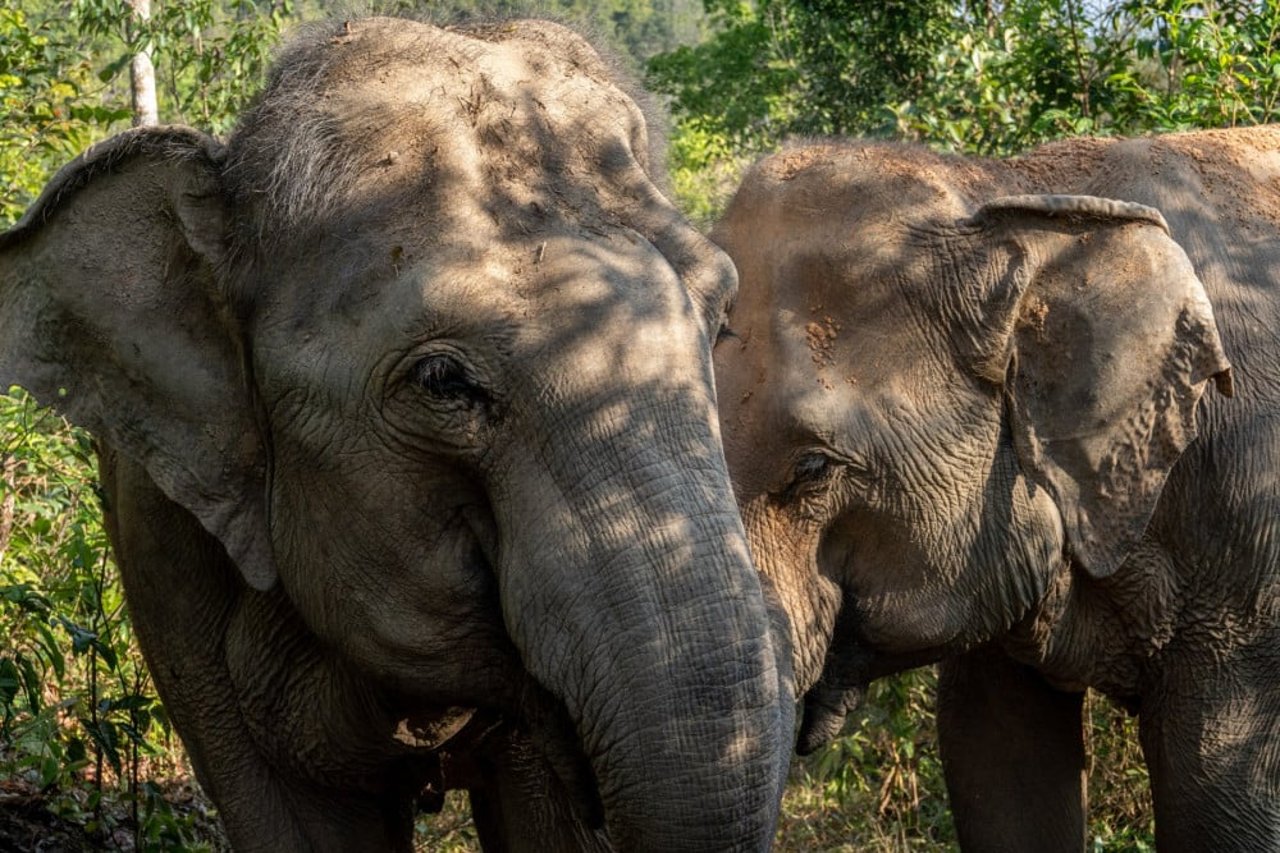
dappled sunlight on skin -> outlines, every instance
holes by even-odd
[[[624,845],[639,844],[658,822],[698,829],[706,843],[744,818],[767,821],[778,763],[758,760],[779,725],[780,679],[714,430],[708,335],[734,283],[731,268],[661,197],[632,154],[639,115],[622,95],[569,75],[546,90],[529,81],[560,78],[542,66],[562,59],[503,46],[462,68],[433,65],[442,79],[404,78],[408,103],[423,102],[430,117],[416,134],[380,145],[400,155],[368,164],[360,175],[335,160],[334,186],[360,201],[290,223],[288,205],[261,213],[310,234],[313,247],[257,260],[259,279],[275,283],[254,297],[270,307],[263,326],[290,335],[300,317],[322,345],[293,363],[263,362],[257,370],[269,407],[276,388],[327,388],[328,410],[275,409],[276,423],[310,420],[301,442],[283,428],[276,436],[277,472],[355,442],[360,462],[340,488],[301,491],[276,473],[276,511],[313,518],[375,518],[387,501],[414,509],[418,535],[349,536],[321,561],[309,536],[286,546],[282,570],[312,628],[325,637],[365,636],[373,645],[344,641],[362,664],[393,678],[401,690],[468,699],[521,713],[524,690],[504,672],[518,665],[565,703],[599,782],[611,825]],[[399,455],[435,452],[430,424],[414,424],[414,392],[396,374],[434,341],[444,341],[485,386],[485,411],[448,452],[478,478],[451,497],[426,462],[402,462]],[[424,538],[440,543],[473,534],[448,503],[491,518],[497,542],[479,542],[486,563],[463,563],[496,575],[499,609],[474,614],[509,635],[520,660],[494,664],[495,679],[477,682],[476,660],[503,653],[506,646],[459,622],[455,608],[467,573],[422,569]],[[740,767],[709,794],[723,815],[635,792],[699,773],[690,750],[712,750],[707,767]],[[336,315],[297,264],[322,272],[345,256],[364,261],[353,281],[363,295],[346,316]],[[367,406],[371,396],[351,393],[372,372],[390,422],[407,424],[388,442],[370,413],[356,433],[351,405]],[[350,566],[364,564],[367,576],[336,611],[316,596],[318,568],[350,584]],[[438,593],[388,598],[387,570],[401,566]],[[718,648],[703,661],[672,641],[678,634]],[[724,720],[736,716],[745,723],[725,747],[716,747]],[[348,481],[373,469],[378,477],[363,489]],[[754,743],[755,762],[739,761],[744,738]],[[439,106],[438,88],[466,93]],[[331,239],[344,232],[363,235],[356,245]],[[384,360],[386,342],[398,340],[400,354]],[[290,576],[291,567],[307,566],[307,580]],[[662,687],[623,699],[644,683]],[[423,211],[411,225],[404,209]],[[412,40],[401,51],[426,49]]]
[[[179,731],[238,727],[218,713],[260,715],[242,752],[258,752],[259,789],[239,791],[235,764],[219,764],[217,743],[205,742],[201,761],[234,838],[253,838],[255,825],[295,817],[296,845],[347,814],[330,806],[357,789],[394,834],[417,786],[473,788],[489,842],[601,849],[607,840],[590,825],[602,818],[619,849],[759,850],[769,844],[787,764],[792,700],[785,638],[774,635],[733,496],[718,435],[709,345],[736,284],[732,265],[661,196],[651,175],[644,118],[588,46],[553,25],[511,23],[465,33],[374,19],[318,29],[284,52],[265,94],[213,160],[224,166],[231,248],[217,258],[220,322],[239,324],[266,461],[256,471],[280,583],[268,592],[226,591],[206,609],[221,616],[230,662],[214,647],[200,650],[222,676],[218,710],[209,713],[194,692],[173,704]],[[295,776],[326,791],[305,815],[279,805]],[[231,570],[210,538],[202,558],[220,572]],[[160,665],[160,692],[177,695]]]

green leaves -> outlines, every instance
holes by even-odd
[[[54,168],[92,142],[98,129],[76,113],[83,107],[92,104],[90,67],[72,43],[70,35],[47,20],[31,20],[20,8],[0,7],[0,227],[7,227],[34,198]]]
[[[153,0],[151,19],[143,23],[132,17],[128,5],[117,0],[75,0],[72,13],[83,32],[97,37],[104,44],[95,52],[115,57],[97,70],[98,79],[115,84],[127,95],[127,73],[132,55],[149,48],[156,70],[162,122],[191,124],[215,133],[229,131],[239,110],[262,84],[272,49],[278,41],[282,24],[292,11],[292,0]]]
[[[678,187],[696,183],[680,177],[710,162],[689,154],[706,146],[682,146],[683,134],[711,135],[736,151],[756,154],[774,149],[789,135],[887,136],[915,140],[958,151],[988,155],[1012,154],[1049,139],[1084,133],[1136,133],[1261,123],[1276,119],[1280,87],[1280,3],[1207,4],[1196,0],[1091,4],[1076,0],[1015,0],[1005,3],[867,3],[856,0],[759,0],[753,4],[705,0],[717,29],[705,42],[655,57],[648,65],[648,85],[669,97],[678,122],[673,154]]]
[[[91,438],[19,393],[0,397],[0,632],[7,638],[0,653],[0,776],[34,772],[43,788],[73,790],[87,783],[95,786],[94,814],[113,785],[125,788],[137,802],[139,755],[155,752],[156,738],[167,737],[168,727],[135,644],[102,525]],[[162,121],[193,123],[217,133],[229,129],[241,105],[256,91],[292,1],[216,0],[155,0],[151,20],[139,25],[121,0],[75,0],[65,8],[41,2],[0,9],[0,228],[14,222],[60,165],[131,118],[127,73],[132,55],[147,47],[157,65]],[[146,798],[147,816],[166,813],[157,797]],[[180,824],[171,821],[166,835],[182,846]]]
[[[883,834],[912,849],[943,849],[955,843],[954,831],[945,808],[945,787],[932,719],[937,676],[933,669],[921,669],[872,683],[862,704],[849,715],[843,736],[799,763],[806,784],[821,786],[827,807],[862,817],[849,820],[855,833],[863,837],[862,846],[870,847]]]
[[[91,439],[16,390],[0,399],[0,600],[0,634],[6,638],[0,656],[0,776],[28,779],[73,812],[81,808],[76,792],[92,785],[97,813],[105,795],[113,801],[121,794],[137,798],[139,758],[160,752],[159,743],[168,737],[168,725],[137,650],[103,529]],[[147,800],[145,815],[162,814],[152,798]],[[180,830],[177,837],[170,849],[182,847]]]
[[[676,114],[724,135],[736,147],[756,151],[766,150],[791,133],[816,134],[860,133],[887,121],[882,104],[907,96],[921,84],[931,56],[943,44],[952,5],[938,0],[892,0],[871,4],[856,0],[762,0],[754,4],[707,0],[705,6],[715,26],[714,34],[700,44],[654,57],[649,63],[647,81],[652,88],[671,97]]]

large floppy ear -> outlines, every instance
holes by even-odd
[[[131,130],[93,147],[60,171],[20,222],[0,237],[0,391],[16,384],[29,390],[41,404],[52,405],[141,465],[166,495],[190,511],[222,543],[251,586],[266,590],[276,580],[265,511],[266,453],[257,425],[246,359],[234,315],[215,277],[224,249],[224,209],[218,181],[219,145],[211,138],[190,129],[174,127]]]
[[[1196,435],[1195,410],[1209,378],[1216,378],[1218,391],[1231,396],[1230,365],[1222,349],[1209,300],[1185,253],[1172,239],[1162,215],[1151,207],[1088,196],[1039,195],[1000,198],[983,206],[971,221],[982,244],[992,251],[986,268],[999,271],[999,279],[985,296],[973,339],[979,372],[1004,385],[1010,429],[1022,470],[1035,484],[1046,489],[1059,509],[1072,556],[1093,577],[1112,575],[1143,534],[1172,465]]]

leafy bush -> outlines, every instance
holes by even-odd
[[[16,390],[0,399],[0,631],[7,639],[0,649],[0,778],[9,790],[39,798],[58,814],[83,828],[88,844],[172,850],[205,849],[219,837],[209,813],[179,780],[190,776],[136,646],[104,532],[91,438]],[[122,78],[130,53],[143,43],[153,43],[167,98],[164,116],[221,131],[229,127],[238,104],[257,88],[288,4],[259,8],[246,0],[156,3],[154,17],[145,28],[130,23],[127,3],[79,0],[66,9],[47,2],[0,10],[0,227],[11,224],[61,164],[129,119]],[[91,58],[84,57],[85,38],[93,38]]]
[[[79,153],[111,123],[129,118],[129,110],[102,104],[95,89],[100,89],[89,60],[83,58],[73,35],[49,16],[34,20],[21,9],[7,6],[0,8],[0,227],[16,219],[41,189],[54,168]]]
[[[81,823],[93,837],[111,837],[127,815],[135,843],[187,842],[184,827],[142,771],[172,773],[169,726],[136,648],[103,527],[91,439],[14,388],[12,396],[0,397],[0,421],[6,428],[0,450],[3,496],[0,500],[0,633],[8,639],[0,656],[0,774],[30,791],[42,792],[55,812]]]

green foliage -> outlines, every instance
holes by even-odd
[[[841,811],[856,849],[883,845],[888,841],[912,849],[946,849],[955,845],[955,836],[949,815],[932,711],[936,692],[936,672],[932,667],[873,682],[859,708],[850,714],[843,737],[798,763],[799,785],[821,786],[823,806]]]
[[[178,808],[157,781],[176,773],[168,722],[138,652],[102,527],[90,438],[18,393],[0,397],[0,632],[7,638],[0,650],[0,778],[40,796],[53,811],[83,828],[94,847],[130,836],[138,849],[202,850],[209,820],[198,810]],[[258,87],[288,5],[256,5],[246,0],[157,3],[146,27],[129,21],[126,4],[113,0],[79,0],[63,8],[47,2],[0,10],[0,226],[13,222],[62,163],[128,120],[128,59],[142,44],[152,44],[160,84],[162,120],[187,122],[218,132],[229,128],[239,106]]]
[[[722,150],[755,154],[776,149],[788,136],[822,134],[895,137],[982,155],[1011,154],[1051,139],[1084,133],[1125,134],[1262,123],[1276,119],[1280,84],[1280,5],[1274,2],[1223,4],[1182,0],[1096,4],[1075,0],[1011,0],[1005,3],[867,3],[856,0],[704,0],[716,30],[704,42],[653,57],[648,66],[648,84],[669,98],[677,120],[672,166],[678,193],[697,194],[701,170],[726,168]],[[686,204],[717,207],[721,200],[683,196]]]
[[[263,83],[268,61],[283,24],[292,9],[291,0],[154,0],[150,19],[143,23],[132,17],[129,6],[119,0],[73,0],[72,13],[83,35],[99,38],[99,53],[107,58],[95,72],[103,82],[113,82],[123,90],[127,87],[130,59],[136,53],[149,48],[156,70],[160,114],[164,122],[191,124],[217,134],[230,130],[238,110]]]
[[[0,634],[7,638],[0,656],[0,775],[46,795],[55,811],[83,823],[91,835],[107,837],[123,819],[120,808],[106,809],[107,801],[125,801],[137,841],[186,843],[185,826],[149,783],[140,784],[140,767],[168,749],[169,726],[136,648],[102,526],[91,439],[16,390],[12,396],[0,396],[0,422],[6,427],[0,451]]]
[[[1153,130],[1181,130],[1202,127],[1220,127],[1266,123],[1277,119],[1277,99],[1280,95],[1280,5],[1270,0],[1261,4],[1215,4],[1170,0],[1157,4],[1127,3],[1127,10],[1142,30],[1134,45],[1137,61],[1127,67],[1118,68],[1108,83],[1116,89],[1118,102],[1127,107],[1115,120],[1126,132]],[[1123,120],[1125,112],[1133,117],[1128,123]]]
[[[946,38],[950,4],[941,0],[892,0],[874,4],[859,0],[761,0],[757,3],[705,0],[707,11],[717,26],[714,35],[704,43],[654,57],[648,65],[648,81],[654,89],[672,97],[677,113],[706,130],[723,135],[734,147],[761,151],[787,134],[829,134],[863,132],[886,118],[878,105],[900,98],[923,85],[930,57]]]
[[[759,9],[747,3],[724,3],[707,6],[718,31],[707,42],[654,57],[648,65],[648,84],[656,91],[670,96],[684,127],[718,140],[717,145],[726,148],[756,150],[787,131],[799,111],[798,85],[799,73],[786,52],[787,44],[776,35],[787,30],[786,10],[768,5]]]
[[[1275,118],[1280,85],[1280,8],[1271,2],[1231,13],[1216,5],[1180,0],[1158,4],[1123,3],[1091,19],[1077,0],[1008,4],[1004,15],[986,28],[962,27],[953,46],[936,54],[931,76],[940,83],[922,90],[914,99],[890,105],[896,135],[970,153],[1009,154],[1053,138],[1086,133],[1132,134],[1263,123]]]
[[[988,155],[1016,152],[1043,140],[1095,130],[1089,104],[1097,102],[1096,81],[1100,55],[1089,42],[1088,25],[1074,14],[1075,3],[1052,0],[1007,6],[1004,15],[977,22],[956,21],[957,37],[934,55],[928,75],[939,84],[919,88],[912,97],[884,106],[893,117],[892,130],[898,136],[937,144],[950,149]]]
[[[54,15],[30,16],[19,7],[0,7],[0,228],[16,219],[37,194],[55,167],[75,155],[96,138],[111,123],[129,117],[128,109],[100,103],[90,63],[82,58],[73,37]]]
[[[1088,780],[1091,821],[1089,848],[1092,852],[1114,851],[1128,853],[1149,853],[1154,850],[1154,824],[1149,775],[1138,744],[1137,720],[1100,697],[1090,693],[1086,706],[1088,717],[1087,742],[1091,759]]]
[[[128,93],[129,61],[134,52],[149,44],[157,70],[161,121],[173,123],[188,123],[216,133],[228,131],[240,106],[261,84],[270,52],[291,9],[291,0],[193,0],[156,0],[151,20],[144,25],[130,19],[129,8],[122,0],[74,0],[67,5],[32,2],[0,8],[0,226],[11,225],[36,196],[54,170],[96,140],[126,125],[131,115]]]

